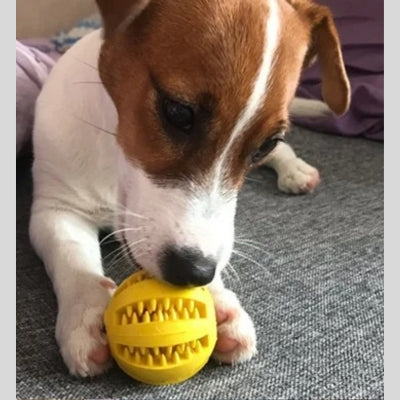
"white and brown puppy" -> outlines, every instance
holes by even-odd
[[[309,191],[319,182],[318,172],[296,156],[287,144],[279,140],[289,124],[289,110],[302,69],[318,56],[320,61],[325,101],[335,113],[342,114],[349,106],[349,88],[336,31],[329,10],[305,0],[97,0],[104,22],[104,30],[89,34],[66,53],[55,66],[37,102],[34,132],[34,197],[30,225],[30,238],[53,283],[58,302],[56,337],[66,364],[73,375],[88,376],[99,374],[109,365],[109,354],[102,328],[102,316],[115,284],[104,276],[98,238],[99,228],[110,227],[118,231],[127,251],[144,268],[157,277],[178,285],[208,285],[214,296],[219,325],[215,359],[225,362],[242,362],[256,353],[256,337],[253,323],[233,293],[225,288],[220,276],[231,255],[234,237],[234,220],[237,196],[247,172],[263,162],[277,170],[279,187],[284,191],[296,193]]]

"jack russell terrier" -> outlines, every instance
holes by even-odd
[[[302,193],[312,190],[319,182],[318,171],[300,159],[283,139],[289,124],[289,112],[302,69],[319,59],[324,105],[339,116],[349,108],[350,92],[337,32],[329,9],[306,0],[96,0],[103,18],[103,29],[87,35],[70,49],[55,65],[37,101],[34,130],[34,197],[30,222],[30,238],[52,281],[58,302],[56,338],[69,372],[78,376],[92,376],[102,373],[111,363],[103,326],[103,313],[116,286],[112,280],[104,276],[98,236],[99,230],[106,227],[114,229],[128,255],[152,275],[176,285],[208,285],[215,301],[218,324],[218,341],[213,355],[216,360],[227,363],[244,362],[256,353],[256,337],[254,325],[233,292],[224,287],[220,273],[230,259],[234,240],[234,220],[237,197],[246,173],[264,163],[277,171],[279,188],[285,192]]]

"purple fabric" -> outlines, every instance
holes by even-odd
[[[349,136],[362,136],[377,140],[383,140],[384,136],[384,69],[383,0],[319,0],[318,3],[328,6],[332,11],[341,41],[344,60],[351,84],[352,90],[352,102],[349,110],[343,117],[299,118],[293,118],[294,123],[314,130]],[[321,81],[318,66],[316,65],[304,72],[297,93],[299,97],[315,99],[321,99]]]
[[[54,47],[49,40],[41,39],[39,40],[29,40],[22,42],[16,40],[16,152],[17,156],[31,137],[35,102],[40,90],[57,58],[60,56],[54,51]]]
[[[352,85],[352,102],[349,110],[343,117],[293,118],[294,123],[313,130],[349,136],[362,136],[372,139],[383,140],[384,122],[384,111],[383,88],[384,75],[383,54],[384,47],[383,40],[383,0],[318,0],[318,3],[326,5],[332,10],[341,40],[344,59],[346,67]],[[60,55],[50,40],[44,39],[31,39],[16,43],[16,92],[17,96],[16,109],[17,134],[16,143],[17,155],[31,137],[35,101],[53,65]],[[317,65],[305,71],[301,79],[297,95],[304,98],[321,99],[321,82]]]

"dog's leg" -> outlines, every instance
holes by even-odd
[[[249,359],[256,354],[256,334],[253,322],[250,317],[243,309],[236,295],[231,291],[224,287],[221,279],[216,279],[213,283],[208,286],[213,296],[216,312],[218,328],[218,337],[213,356],[216,360],[225,363],[234,363],[243,362]]]
[[[320,179],[318,170],[308,164],[296,155],[290,145],[285,142],[279,142],[273,151],[268,155],[263,163],[264,164],[274,169],[278,176],[278,187],[282,192],[297,194],[310,192],[319,184]]]
[[[79,376],[92,376],[102,372],[110,365],[110,357],[103,330],[103,312],[116,285],[113,281],[103,276],[97,227],[83,217],[62,208],[41,205],[39,201],[35,201],[32,212],[30,224],[30,235],[32,243],[45,264],[48,275],[52,281],[58,302],[58,312],[56,328],[56,338],[65,362],[71,374]]]

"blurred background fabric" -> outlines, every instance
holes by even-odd
[[[383,15],[384,7],[384,0],[321,0],[317,3],[328,6],[332,12],[341,41],[344,61],[351,85],[352,94],[350,110],[343,116],[338,118],[334,116],[308,117],[294,117],[292,122],[303,127],[324,132],[348,136],[362,136],[370,139],[379,140],[384,140],[384,19]],[[297,93],[299,97],[311,99],[321,99],[321,81],[318,64],[304,71]]]
[[[346,114],[340,117],[325,114],[317,116],[297,115],[292,117],[292,122],[297,125],[320,132],[348,136],[360,136],[375,140],[384,140],[384,71],[383,54],[384,50],[383,37],[383,0],[322,0],[318,3],[328,6],[332,11],[340,37],[345,65],[351,83],[352,99],[350,108]],[[35,101],[43,83],[55,60],[86,34],[101,27],[101,20],[92,2],[83,2],[81,13],[93,12],[68,26],[68,19],[63,18],[61,26],[67,27],[52,32],[52,25],[39,29],[35,24],[31,31],[21,28],[16,31],[21,33],[21,38],[17,40],[16,56],[17,104],[17,157],[21,150],[29,141],[31,136]],[[305,70],[301,78],[296,96],[307,99],[321,99],[321,80],[318,63]],[[17,4],[17,8],[24,17],[23,7]],[[51,32],[48,36],[36,37],[45,32]],[[41,71],[40,79],[35,78],[37,71]],[[50,6],[55,1],[49,1]],[[35,37],[25,37],[29,34]],[[23,20],[17,26],[23,24]]]

